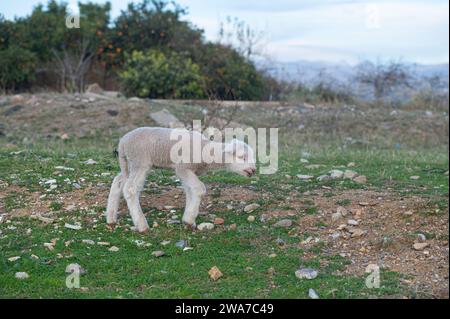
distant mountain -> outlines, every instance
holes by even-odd
[[[297,61],[295,62],[279,62],[271,63],[269,67],[265,67],[264,64],[260,64],[259,66],[268,70],[269,73],[278,79],[290,81],[300,81],[306,84],[313,84],[318,81],[321,75],[329,76],[340,82],[348,82],[354,77],[357,72],[357,66],[348,64],[347,62],[336,63],[301,61]],[[438,76],[443,80],[448,83],[449,73],[449,64],[426,65],[422,64],[406,64],[419,79],[427,77]]]

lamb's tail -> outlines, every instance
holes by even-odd
[[[125,155],[124,148],[123,144],[119,142],[118,149],[116,150],[119,161],[121,172],[125,178],[127,178],[129,174],[128,166],[128,162]]]

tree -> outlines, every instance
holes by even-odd
[[[143,98],[200,98],[204,97],[203,85],[204,79],[200,73],[200,69],[190,58],[178,53],[174,52],[164,53],[154,49],[145,52],[135,51],[129,56],[127,56],[124,71],[119,74],[121,78],[124,91],[128,95],[136,95]]]
[[[28,86],[31,81],[34,78],[36,59],[35,55],[31,52],[25,49],[15,46],[9,46],[8,48],[0,50],[0,88],[3,92],[10,91],[14,91]]]
[[[379,105],[395,88],[412,88],[412,76],[407,66],[399,62],[392,61],[391,63],[384,64],[379,61],[375,63],[367,61],[360,64],[357,68],[357,73],[355,79],[358,82],[364,85],[371,87],[376,101]]]

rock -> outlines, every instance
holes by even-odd
[[[346,170],[344,173],[344,178],[348,179],[352,179],[352,180],[358,176],[358,173],[354,171],[350,170]]]
[[[348,166],[346,167],[351,168],[356,166],[356,163],[352,162],[351,162],[346,165]]]
[[[306,165],[305,168],[311,170],[316,169],[318,169],[324,166],[320,164],[309,164],[311,165]]]
[[[82,239],[82,243],[89,245],[93,245],[96,243],[92,240],[88,239],[84,239],[83,241]]]
[[[319,299],[319,297],[315,290],[311,288],[310,287],[308,294],[311,299]]]
[[[197,229],[201,231],[207,230],[211,230],[214,229],[214,224],[212,223],[204,222],[197,226]]]
[[[359,225],[359,222],[353,219],[349,219],[347,222],[347,224],[351,226],[355,226]]]
[[[417,251],[421,251],[428,247],[431,244],[427,243],[414,243],[413,248],[413,249]]]
[[[165,252],[163,251],[154,251],[153,253],[152,251],[152,256],[156,257],[157,258],[165,256]]]
[[[29,275],[25,272],[16,272],[15,274],[15,278],[22,280],[25,279],[29,278]]]
[[[86,93],[90,93],[101,94],[99,95],[103,94],[104,91],[99,84],[95,83],[93,83],[88,86],[86,90]]]
[[[210,277],[213,281],[216,281],[223,276],[223,274],[219,269],[217,266],[213,266],[208,272],[208,273]]]
[[[84,164],[89,165],[94,165],[98,163],[96,161],[92,159],[88,159],[87,161],[83,162]]]
[[[301,157],[300,162],[304,164],[309,163],[309,160],[304,158],[302,158]]]
[[[107,114],[113,117],[117,116],[119,113],[119,111],[111,109],[108,109],[106,112]]]
[[[150,116],[157,124],[163,127],[176,128],[184,128],[184,124],[177,118],[166,109],[164,109],[158,112],[152,113],[151,112]]]
[[[224,219],[222,218],[218,218],[218,217],[214,219],[214,224],[217,225],[223,225],[224,223]]]
[[[82,227],[79,225],[74,225],[66,223],[65,223],[64,227],[69,229],[76,230],[80,230]]]
[[[161,244],[162,246],[166,246],[170,244],[172,242],[169,240],[165,240],[161,242]]]
[[[420,176],[410,176],[410,179],[413,180],[419,180],[420,178]]]
[[[187,248],[187,242],[184,240],[180,240],[176,242],[175,245],[177,248],[184,249],[186,246]]]
[[[356,177],[352,180],[355,182],[359,184],[363,184],[367,183],[367,177],[363,175],[361,175]]]
[[[301,180],[310,180],[315,177],[311,175],[297,175],[297,177]]]
[[[269,255],[269,258],[276,258],[277,256],[277,254],[275,253],[273,253]]]
[[[115,246],[111,246],[108,250],[108,251],[113,252],[118,252],[119,250],[119,248]]]
[[[280,228],[284,228],[291,227],[293,223],[292,220],[286,219],[282,219],[284,220],[281,220],[274,224],[273,227]]]
[[[63,140],[69,140],[70,138],[68,134],[66,133],[65,133],[59,137]]]
[[[328,173],[330,173],[330,178],[333,179],[338,179],[343,177],[344,176],[344,172],[340,170],[332,170]]]
[[[421,233],[419,233],[418,235],[417,233],[417,238],[418,242],[423,243],[427,241],[425,240],[427,240],[425,235]]]
[[[13,262],[18,260],[22,257],[18,256],[16,256],[8,258],[8,261]]]
[[[237,228],[237,224],[234,223],[230,225],[229,228],[231,230],[236,230]]]
[[[69,274],[76,272],[81,275],[83,275],[87,273],[85,269],[80,266],[80,265],[76,263],[72,263],[67,266],[65,271],[68,275]]]
[[[97,245],[104,246],[110,246],[110,243],[108,242],[97,242]]]
[[[315,270],[311,268],[302,268],[304,269],[300,269],[295,272],[295,276],[300,279],[305,279],[310,280],[314,279],[318,276],[318,272]]]
[[[335,222],[341,219],[342,217],[343,219],[343,215],[341,213],[337,212],[335,213],[333,213],[332,216],[332,222]]]
[[[251,204],[244,207],[244,212],[249,213],[250,213],[259,208],[260,206],[259,204],[253,203],[255,204]]]
[[[407,211],[403,213],[403,215],[407,216],[411,216],[415,213],[412,211]]]
[[[317,180],[317,181],[321,182],[328,181],[332,179],[329,175],[322,175],[318,177]]]
[[[54,249],[54,244],[52,243],[44,243],[44,245],[43,243],[44,247],[51,251],[55,250]]]
[[[285,245],[285,241],[281,238],[277,238],[275,241],[277,245],[281,246]]]
[[[365,233],[362,229],[358,228],[351,228],[353,229],[349,229],[349,231],[351,234],[351,238],[357,238],[362,237]]]
[[[250,215],[249,217],[248,215],[247,221],[250,222],[254,222],[255,220],[255,216]]]
[[[341,215],[345,217],[346,215],[347,217],[348,212],[349,211],[345,208],[341,206],[338,206],[336,210],[336,212],[341,214]]]

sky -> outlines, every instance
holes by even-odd
[[[293,62],[303,60],[354,64],[366,59],[374,60],[379,59],[385,60],[400,59],[406,62],[429,64],[449,63],[449,2],[440,0],[395,0],[391,1],[375,0],[234,0],[176,0],[178,4],[188,8],[188,15],[186,19],[205,31],[205,38],[216,41],[220,24],[229,16],[245,21],[253,29],[264,34],[261,43],[262,52],[273,60],[284,62]],[[0,13],[9,19],[29,14],[35,5],[47,0],[0,0]],[[115,18],[132,0],[110,0],[112,7],[112,14]],[[75,10],[77,0],[66,0]],[[101,0],[90,0],[99,3],[106,2]]]

